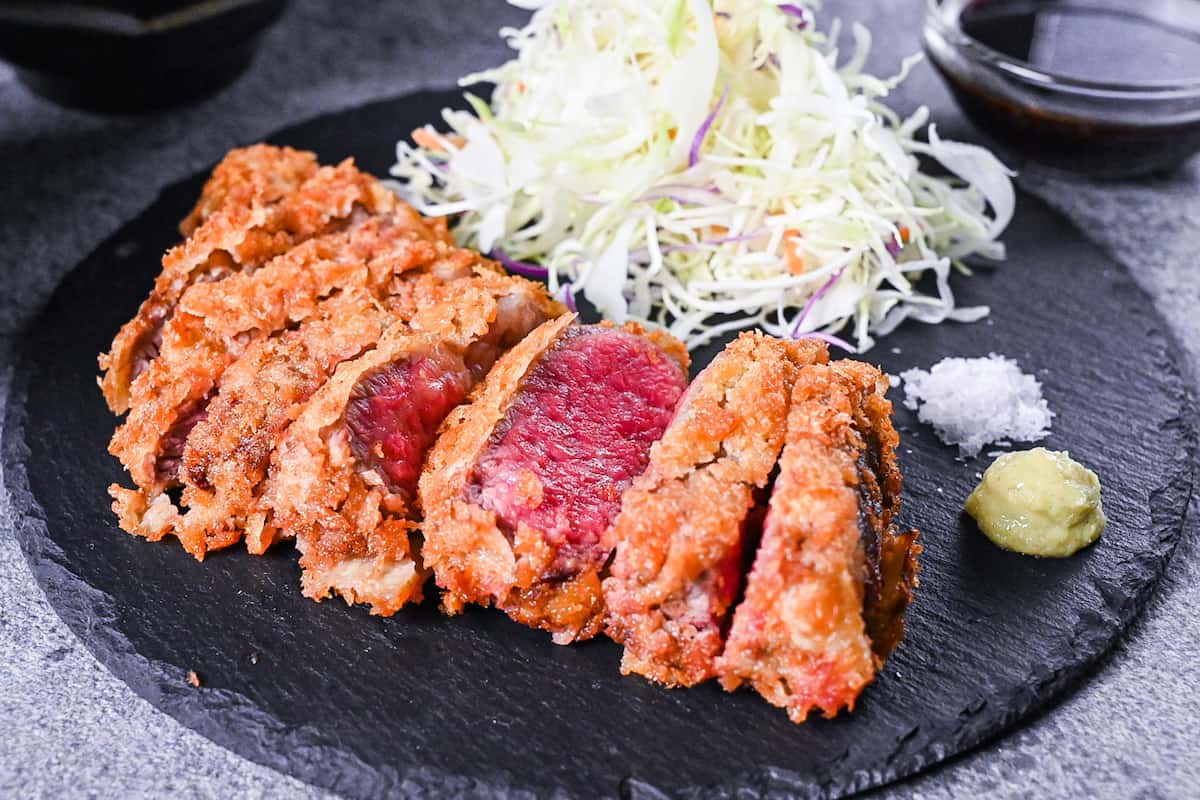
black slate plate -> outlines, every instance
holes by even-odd
[[[253,760],[352,796],[556,796],[691,797],[840,796],[913,773],[1004,732],[1083,678],[1146,600],[1177,541],[1192,484],[1193,414],[1173,346],[1148,300],[1112,261],[1033,197],[1024,196],[1010,234],[1008,266],[958,284],[963,302],[991,304],[994,316],[979,325],[906,326],[870,353],[892,372],[952,355],[1009,354],[1040,375],[1057,418],[1048,446],[1068,450],[1102,474],[1111,526],[1096,546],[1070,560],[1035,560],[997,551],[958,512],[985,460],[962,464],[903,408],[906,521],[925,531],[922,586],[905,641],[853,714],[796,726],[751,693],[725,694],[713,686],[670,692],[618,674],[618,648],[604,641],[564,649],[486,609],[446,620],[429,603],[384,621],[337,602],[314,604],[299,596],[294,552],[281,550],[261,559],[225,551],[198,565],[174,543],[147,544],[115,529],[104,489],[123,475],[104,449],[114,424],[95,385],[95,356],[138,305],[202,182],[200,176],[167,189],[156,204],[91,254],[64,283],[25,342],[4,432],[5,476],[27,518],[18,533],[34,572],[59,614],[105,665],[149,701],[213,740]],[[379,174],[390,165],[393,137],[431,119],[453,95],[424,94],[327,116],[281,133],[273,140],[317,150],[325,161],[353,154]],[[184,681],[188,669],[200,674],[204,687],[195,690]]]

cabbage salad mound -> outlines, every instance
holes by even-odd
[[[517,55],[501,67],[462,78],[461,85],[495,84],[490,103],[468,94],[471,111],[444,110],[444,130],[425,127],[399,143],[393,173],[403,197],[427,215],[451,217],[460,244],[489,253],[516,273],[542,278],[569,304],[580,294],[615,322],[634,319],[664,326],[693,348],[728,330],[759,327],[778,337],[820,337],[849,349],[865,350],[908,317],[928,323],[978,320],[988,309],[957,307],[948,276],[969,257],[1004,258],[1000,235],[1011,220],[1015,199],[1010,174],[995,156],[980,147],[942,140],[924,107],[903,119],[883,103],[921,57],[905,59],[894,78],[879,78],[863,70],[872,39],[866,27],[853,26],[853,53],[838,52],[839,24],[820,31],[815,0],[791,3],[744,0],[509,0],[534,12],[528,26],[501,32]],[[934,276],[929,294],[915,288],[925,276]],[[922,170],[922,163],[941,165],[937,175]]]

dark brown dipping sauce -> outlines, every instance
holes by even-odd
[[[1200,2],[1151,3],[1135,0],[1122,4],[1087,0],[978,0],[964,8],[958,22],[963,33],[988,48],[1056,77],[1131,87],[1136,91],[1200,83]],[[1062,90],[1027,83],[1021,88],[1027,98],[1031,92],[1036,100],[1023,102],[1005,96],[983,82],[948,68],[933,58],[966,112],[983,128],[1029,159],[1073,172],[1112,177],[1146,173],[1176,165],[1200,149],[1200,111],[1184,104],[1144,106],[1144,98],[1123,96],[1070,99]]]
[[[1111,83],[1136,84],[1177,83],[1200,80],[1200,34],[1141,16],[1136,10],[1142,0],[1129,0],[1129,10],[1097,8],[1094,4],[1064,0],[1053,2],[1000,2],[984,0],[971,5],[963,12],[960,22],[963,32],[977,41],[1009,57],[1028,62],[1039,69],[1070,78]]]

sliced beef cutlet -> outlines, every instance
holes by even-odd
[[[280,537],[294,537],[301,552],[302,584],[305,595],[319,601],[334,592],[351,603],[369,603],[376,614],[390,615],[408,602],[419,599],[426,574],[409,539],[416,528],[417,478],[440,423],[502,353],[547,319],[566,313],[564,307],[550,299],[541,285],[513,277],[483,274],[447,285],[440,300],[427,290],[411,323],[390,326],[376,347],[358,358],[341,364],[290,425],[276,450],[264,498],[269,513],[260,546]]]
[[[489,605],[565,644],[606,632],[625,647],[621,668],[670,686],[690,686],[715,676],[730,691],[747,684],[800,723],[815,709],[830,717],[852,706],[904,635],[904,615],[917,583],[917,533],[897,529],[901,484],[885,376],[862,362],[829,362],[825,345],[743,333],[688,387],[686,348],[671,336],[629,324],[580,325],[541,285],[510,276],[479,253],[455,247],[444,221],[427,221],[350,162],[322,168],[311,153],[260,145],[232,152],[216,169],[180,230],[187,240],[166,254],[152,293],[100,360],[105,398],[116,413],[129,413],[110,443],[136,488],[109,487],[121,528],[154,541],[173,534],[196,559],[243,540],[254,554],[283,538],[297,541],[304,594],[318,601],[335,594],[385,616],[420,598],[428,575],[436,577],[445,611],[459,614],[468,603]]]
[[[422,229],[413,230],[409,208],[395,214],[356,220],[345,230],[310,239],[254,271],[237,273],[218,283],[195,284],[186,291],[164,329],[160,353],[132,384],[130,414],[114,435],[109,449],[128,469],[137,489],[110,488],[123,529],[156,540],[174,529],[177,511],[163,490],[178,483],[180,462],[190,429],[203,419],[222,373],[254,343],[312,319],[326,298],[360,288],[381,299],[405,291],[406,275],[424,273],[444,282],[473,274],[478,269],[495,270],[495,266],[476,253],[426,239]]]
[[[257,340],[223,373],[205,413],[186,438],[179,477],[183,485],[182,506],[187,508],[175,519],[173,531],[187,551],[197,556],[237,543],[246,534],[255,550],[267,518],[260,499],[262,481],[280,435],[314,392],[324,383],[337,365],[374,347],[387,325],[395,321],[396,317],[366,289],[356,288],[322,302],[312,319],[280,336]]]
[[[772,492],[762,538],[718,666],[721,682],[729,690],[747,683],[768,701],[786,709],[792,721],[801,722],[815,709],[830,717],[852,705],[902,636],[903,614],[916,584],[917,556],[916,531],[898,532],[895,522],[900,503],[901,478],[894,454],[899,438],[891,423],[886,378],[874,368],[856,361],[803,368],[794,388],[779,476]]]
[[[720,655],[729,610],[741,586],[745,542],[758,516],[754,513],[781,451],[792,386],[803,365],[827,361],[826,347],[816,342],[786,342],[749,332],[728,346],[693,382],[661,440],[652,448],[648,468],[624,495],[620,513],[608,534],[616,553],[604,586],[608,634],[624,646],[622,673],[636,673],[669,686],[690,686],[715,676],[715,659]]]
[[[161,271],[148,298],[141,305],[135,317],[119,330],[108,353],[99,355],[104,396],[114,413],[125,413],[137,399],[131,397],[131,385],[159,355],[167,325],[190,286],[221,281],[238,273],[253,271],[305,241],[345,229],[353,221],[369,215],[389,215],[425,240],[450,242],[445,225],[427,222],[401,203],[377,179],[358,170],[350,160],[335,167],[322,167],[309,173],[310,159],[294,151],[261,146],[245,151],[234,151],[218,169],[196,208],[181,227],[189,232],[187,240],[164,255]]]
[[[430,455],[419,487],[425,517],[423,555],[443,590],[443,607],[455,614],[469,602],[497,606],[519,622],[550,631],[558,644],[589,638],[603,627],[601,573],[609,554],[602,536],[619,509],[621,495],[646,466],[651,445],[661,436],[686,385],[687,351],[676,339],[632,325],[578,326],[567,316],[545,324],[502,357],[470,401],[450,414]]]

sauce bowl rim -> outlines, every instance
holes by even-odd
[[[1200,98],[1200,78],[1181,81],[1152,81],[1132,83],[1093,80],[1065,75],[1037,67],[1029,62],[1009,56],[986,45],[965,33],[957,20],[972,0],[927,0],[924,27],[927,48],[930,34],[935,33],[950,46],[975,63],[1031,86],[1073,94],[1097,97],[1117,97],[1130,100],[1171,100]],[[1195,5],[1200,10],[1200,0],[1178,0]]]

